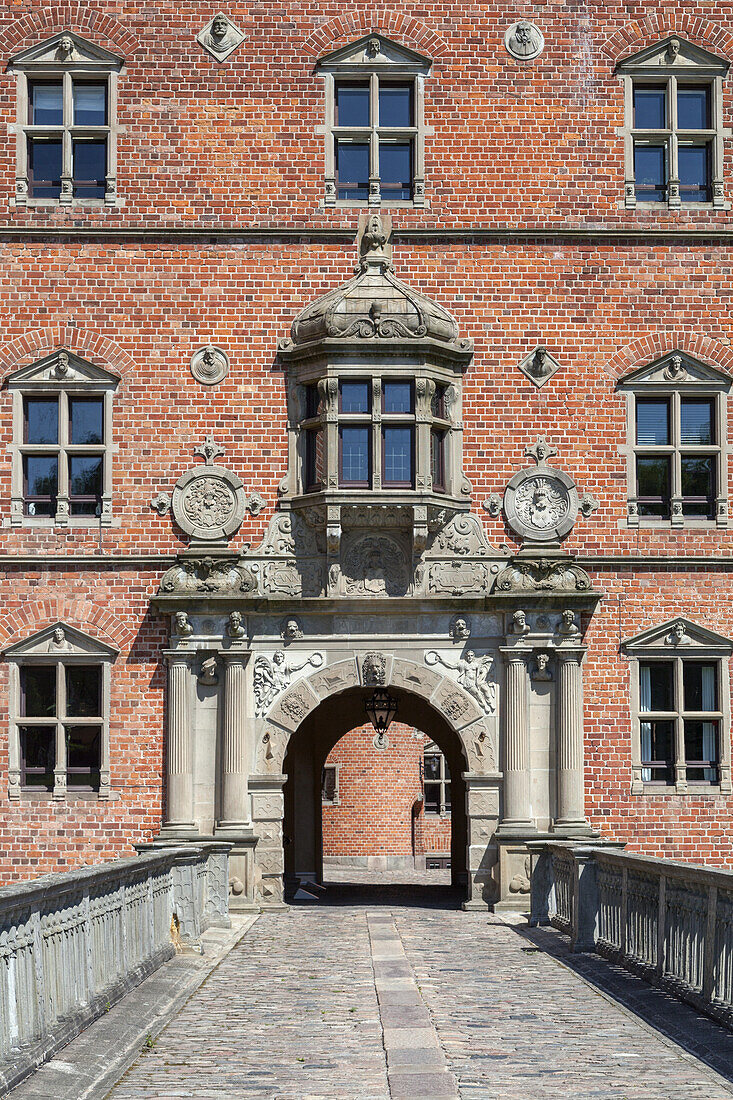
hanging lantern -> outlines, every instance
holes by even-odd
[[[381,741],[396,716],[398,708],[397,700],[390,695],[386,689],[380,688],[374,691],[374,695],[364,703],[367,715],[378,735],[378,739]]]

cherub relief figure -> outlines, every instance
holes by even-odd
[[[279,650],[274,653],[272,660],[263,655],[258,656],[254,662],[253,675],[253,683],[256,702],[256,710],[258,715],[264,714],[269,708],[277,696],[289,686],[293,673],[301,670],[310,664],[318,668],[323,662],[323,656],[319,653],[315,653],[299,664],[292,664],[286,661],[286,656],[283,650]]]
[[[496,713],[496,685],[489,681],[489,675],[494,663],[493,657],[489,655],[477,656],[473,650],[468,650],[464,657],[458,658],[456,664],[448,661],[435,651],[429,651],[425,656],[426,663],[431,664],[440,663],[449,669],[458,672],[458,682],[476,701],[483,710],[490,714]]]

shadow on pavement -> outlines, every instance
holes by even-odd
[[[599,991],[684,1050],[705,1063],[729,1082],[733,1082],[733,1032],[663,990],[648,984],[625,969],[598,955],[590,953],[575,954],[570,951],[569,940],[558,931],[545,928],[531,928],[519,925],[511,925],[513,931],[527,942],[527,948],[538,950],[556,959]]]
[[[285,898],[289,904],[322,908],[341,907],[397,907],[442,910],[460,910],[465,894],[461,888],[440,884],[367,882],[331,881],[326,877],[324,890],[320,892],[316,901],[298,900],[293,896]]]

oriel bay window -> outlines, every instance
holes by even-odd
[[[668,785],[695,784],[717,784],[719,780],[720,733],[723,716],[719,701],[718,663],[688,659],[678,660],[639,662],[639,710],[642,782]]]

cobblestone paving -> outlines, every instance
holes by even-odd
[[[733,1036],[683,1006],[655,1003],[662,995],[591,956],[574,971],[572,958],[563,959],[563,939],[552,933],[525,931],[486,914],[462,913],[451,890],[421,885],[428,881],[444,881],[444,872],[411,877],[412,891],[393,884],[407,875],[379,875],[380,887],[332,885],[324,902],[262,917],[110,1094],[111,1100],[256,1098],[260,1100],[427,1100],[456,1097],[471,1100],[711,1100],[733,1097]],[[627,1008],[630,1003],[656,1023],[653,1027]],[[709,1053],[718,1073],[692,1052]],[[349,871],[350,881],[365,880],[366,874]]]

